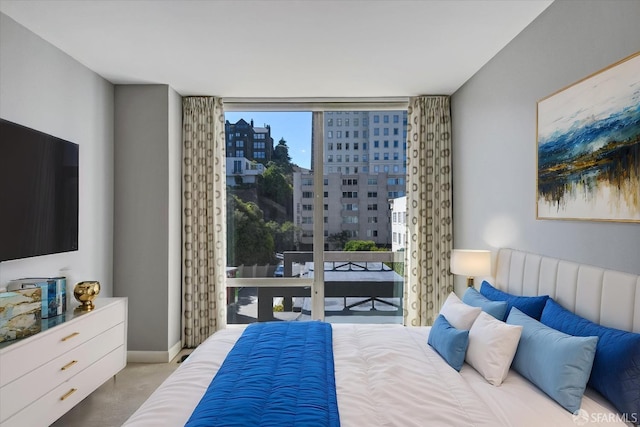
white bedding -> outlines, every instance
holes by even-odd
[[[452,369],[427,343],[428,327],[414,328],[397,325],[369,325],[339,324],[333,325],[334,355],[338,404],[342,426],[526,426],[554,426],[597,425],[608,426],[625,425],[617,420],[608,403],[593,391],[588,390],[582,402],[583,415],[589,418],[583,424],[524,378],[512,370],[500,387],[492,386],[470,366],[465,364],[459,373]],[[183,426],[199,401],[226,355],[242,332],[240,327],[219,331],[198,347],[125,424],[127,426]]]

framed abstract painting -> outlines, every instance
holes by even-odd
[[[537,219],[559,219],[634,222],[640,222],[640,51],[539,101],[537,107]]]

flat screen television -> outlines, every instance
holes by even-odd
[[[79,145],[6,120],[0,119],[0,261],[10,260],[78,250],[78,223]]]

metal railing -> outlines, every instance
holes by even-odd
[[[361,252],[327,251],[324,254],[324,280],[325,298],[344,298],[343,315],[364,314],[362,310],[354,311],[353,308],[360,307],[364,304],[371,304],[370,311],[380,315],[402,315],[403,277],[393,268],[400,263],[404,263],[404,252]],[[250,288],[257,288],[257,321],[274,321],[273,298],[282,297],[282,309],[287,312],[293,311],[293,297],[310,297],[314,279],[313,252],[284,252],[284,277],[239,277],[227,279],[227,289]],[[376,303],[394,307],[395,309],[381,311],[376,309]],[[352,299],[349,304],[347,298]]]

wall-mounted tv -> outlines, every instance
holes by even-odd
[[[78,250],[78,198],[79,145],[6,120],[0,119],[0,261],[10,260],[63,252]]]

